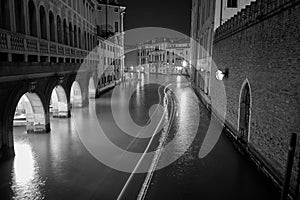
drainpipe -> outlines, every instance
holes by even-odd
[[[106,12],[105,10],[106,16],[106,36],[107,38],[108,30],[108,13],[107,15],[108,9],[108,5],[109,1],[108,3],[109,0],[107,0],[106,3],[106,8],[105,6]]]
[[[220,11],[220,27],[222,25],[222,21],[223,9],[223,0],[221,0]]]

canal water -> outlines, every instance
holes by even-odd
[[[272,184],[266,179],[246,160],[235,151],[232,145],[226,137],[222,135],[213,151],[204,159],[198,158],[199,147],[204,139],[202,133],[206,130],[210,117],[204,107],[198,102],[184,77],[153,75],[149,76],[143,75],[134,75],[125,83],[119,85],[112,91],[107,92],[98,99],[91,100],[88,107],[72,110],[72,117],[69,119],[51,118],[51,134],[25,134],[25,127],[14,127],[15,158],[0,164],[0,199],[108,199],[117,199],[131,173],[119,171],[101,162],[93,156],[83,143],[80,131],[91,129],[92,111],[96,111],[97,118],[103,129],[108,133],[106,137],[122,149],[133,152],[144,152],[150,138],[137,139],[133,136],[124,134],[114,121],[113,115],[123,115],[122,107],[128,107],[130,116],[136,125],[148,126],[150,117],[154,112],[153,105],[159,104],[163,106],[160,95],[164,95],[160,90],[159,83],[163,85],[172,82],[175,96],[177,96],[177,112],[174,118],[167,141],[170,145],[174,141],[172,148],[162,154],[158,166],[162,165],[164,159],[181,157],[172,163],[155,172],[146,199],[276,199],[277,192]],[[136,175],[140,181],[129,181],[129,189],[125,188],[127,199],[135,199],[147,174],[143,173]],[[185,130],[200,126],[195,135],[190,135]],[[122,162],[122,156],[112,156],[111,160]],[[117,113],[112,113],[111,105],[118,106]],[[131,99],[125,95],[132,91]],[[192,113],[196,111],[200,113],[199,117]],[[74,120],[74,116],[82,122]],[[145,86],[144,83],[152,83]],[[250,198],[244,198],[247,194]]]

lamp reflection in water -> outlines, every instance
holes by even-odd
[[[41,190],[41,186],[45,183],[39,176],[38,172],[38,168],[36,162],[36,157],[33,153],[31,148],[29,144],[25,143],[20,143],[16,142],[15,145],[16,156],[14,160],[13,172],[12,173],[13,180],[12,181],[13,199],[45,199]]]

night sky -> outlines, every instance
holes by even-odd
[[[125,19],[124,25],[125,31],[127,30],[144,27],[159,27],[166,28],[181,32],[186,35],[190,35],[190,31],[191,5],[191,0],[119,0],[119,3],[126,6],[126,10]]]

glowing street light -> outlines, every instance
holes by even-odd
[[[187,61],[183,60],[182,63],[182,65],[184,68],[188,66],[188,65]]]
[[[229,69],[226,68],[224,71],[218,70],[216,72],[216,79],[221,81],[225,78],[228,78],[229,73]]]
[[[216,79],[222,81],[224,77],[224,74],[221,70],[217,70],[216,73]]]

